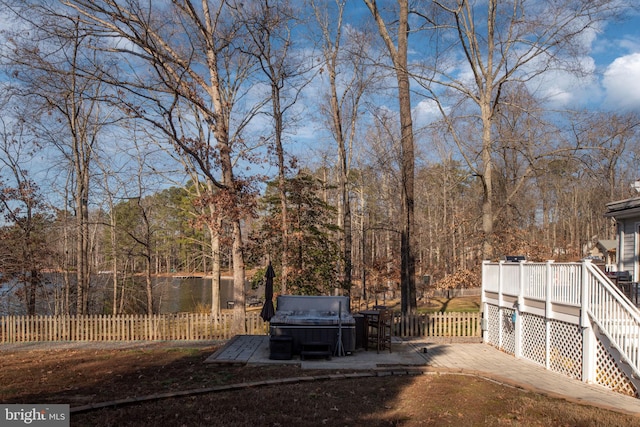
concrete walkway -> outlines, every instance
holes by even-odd
[[[550,396],[575,402],[640,416],[640,399],[624,395],[594,384],[588,384],[545,369],[541,366],[523,359],[517,359],[491,346],[484,344],[427,344],[427,363],[430,369],[437,371],[470,374],[491,379],[501,383]]]
[[[209,364],[243,364],[250,365],[275,364],[297,364],[303,369],[361,370],[395,370],[401,369],[419,370],[425,373],[442,373],[474,375],[518,388],[543,394],[552,397],[640,416],[640,399],[623,395],[600,386],[589,384],[549,371],[538,365],[522,359],[517,359],[486,344],[440,344],[421,340],[401,341],[394,341],[391,353],[359,350],[348,356],[302,361],[296,357],[287,361],[269,359],[269,342],[267,336],[237,336],[206,360]]]

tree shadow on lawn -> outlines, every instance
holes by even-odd
[[[187,390],[200,390],[226,384],[235,384],[282,378],[298,378],[296,383],[266,385],[222,392],[186,395],[71,414],[71,425],[101,426],[106,425],[138,426],[155,425],[219,426],[350,425],[412,425],[418,423],[426,425],[485,425],[487,420],[519,421],[526,425],[540,423],[539,414],[529,423],[521,408],[545,408],[536,399],[542,398],[476,378],[447,375],[381,376],[360,378],[318,379],[341,371],[303,371],[299,367],[278,365],[255,367],[231,366],[223,367],[202,363],[215,349],[206,349],[154,350],[60,351],[3,352],[0,362],[1,400],[5,403],[67,403],[73,408],[89,404]],[[431,354],[444,351],[446,346],[433,346],[428,348]],[[553,408],[547,412],[566,417],[566,411]],[[588,411],[577,420],[592,420],[594,415]],[[558,425],[545,417],[543,425]],[[623,425],[619,418],[609,425]],[[597,408],[587,408],[594,411],[603,411]]]
[[[51,403],[68,404],[73,408],[113,401],[132,400],[188,390],[198,391],[229,384],[253,383],[284,378],[299,378],[300,384],[251,387],[234,392],[216,393],[196,398],[223,401],[229,394],[237,396],[232,406],[243,402],[253,406],[267,394],[274,401],[281,401],[284,388],[296,390],[286,398],[295,403],[303,397],[325,405],[335,399],[334,389],[341,389],[340,383],[353,380],[330,380],[322,379],[350,370],[301,370],[298,366],[276,365],[250,367],[242,366],[217,366],[203,363],[216,349],[119,350],[51,350],[4,352],[0,368],[0,399],[6,403]],[[148,412],[146,407],[163,408],[169,401],[173,411],[181,411],[182,405],[195,398],[189,396],[181,398],[151,400],[132,409],[122,408],[104,410],[108,412],[132,411]],[[371,398],[362,398],[357,394],[358,386],[352,383],[345,395],[338,398],[336,403],[347,398],[354,402],[354,406],[362,405],[369,413],[373,410]],[[379,398],[396,394],[393,386],[387,386]],[[332,383],[324,391],[326,381]],[[237,398],[245,394],[253,397]],[[324,409],[331,412],[333,406]]]
[[[254,367],[236,366],[215,366],[203,362],[216,349],[148,350],[96,350],[35,351],[4,353],[0,367],[0,397],[4,403],[53,403],[70,404],[71,408],[127,399],[136,399],[194,389],[195,394],[174,398],[151,399],[143,403],[121,405],[82,413],[72,413],[72,425],[272,425],[270,419],[278,419],[291,425],[307,425],[333,418],[339,410],[346,421],[373,417],[379,410],[383,410],[410,378],[338,379],[325,379],[330,376],[340,377],[338,370],[301,370],[298,366],[275,365]],[[197,393],[203,389],[208,389],[227,384],[253,383],[281,378],[298,378],[297,384],[280,384],[245,387],[236,391]],[[371,387],[361,381],[375,382]]]
[[[67,350],[17,352],[3,353],[0,363],[0,400],[6,403],[66,403],[74,407],[88,404],[183,390],[213,387],[223,384],[238,383],[260,379],[296,375],[301,375],[296,371],[292,372],[274,367],[246,368],[235,366],[214,367],[203,362],[216,348],[203,349]]]
[[[416,376],[384,376],[311,382],[303,381],[293,384],[277,385],[163,400],[72,415],[73,425],[99,426],[103,425],[136,426],[144,425],[189,426],[397,426],[425,425],[429,426],[490,425],[632,425],[638,418],[580,405],[504,386],[480,378],[456,375],[420,375]]]

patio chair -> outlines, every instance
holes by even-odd
[[[391,335],[392,311],[388,309],[384,309],[379,312],[376,320],[369,323],[368,339],[367,348],[371,345],[375,345],[378,353],[383,350],[388,348],[391,353]]]

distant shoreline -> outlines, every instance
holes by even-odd
[[[150,276],[153,277],[173,277],[177,279],[213,279],[213,275],[208,273],[196,272],[191,273],[187,272],[177,272],[173,273],[155,273]],[[220,279],[233,279],[233,275],[228,272],[226,272],[220,275]],[[102,271],[98,271],[97,274],[112,274],[113,272],[109,270]],[[145,273],[135,273],[134,276],[143,276]]]
[[[168,273],[154,273],[150,275],[153,277],[163,277],[186,278],[195,278],[212,279],[213,275],[208,273],[200,272],[172,272]],[[221,279],[233,279],[233,274],[227,271],[221,274]],[[110,270],[101,270],[92,274],[103,275],[110,275],[114,273]],[[57,273],[61,274],[64,272],[59,270],[44,269],[41,273]],[[143,276],[145,273],[138,272],[133,274],[135,276]],[[66,273],[75,275],[75,271],[69,271]]]
[[[209,279],[213,279],[213,275],[201,273],[171,273],[169,274],[158,274],[153,276],[158,277],[170,277],[183,279],[194,278]],[[220,278],[225,279],[232,280],[234,276],[226,275],[221,275]]]

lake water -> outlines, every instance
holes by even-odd
[[[155,279],[154,289],[156,302],[158,300],[159,313],[193,312],[199,306],[211,306],[211,299],[212,279],[208,278],[190,277],[192,278],[159,278]],[[227,301],[233,301],[233,279],[222,278],[220,284],[220,308],[226,308]]]
[[[211,295],[212,279],[199,277],[180,278],[176,277],[159,277],[153,279],[153,287],[155,306],[158,313],[194,312],[200,307],[211,306]],[[0,315],[22,315],[26,314],[23,298],[20,296],[21,286],[13,283],[0,283]],[[56,295],[61,296],[62,280],[55,274],[46,274],[46,292],[39,290],[36,307],[38,315],[49,315],[55,312],[54,308]],[[92,279],[92,291],[96,300],[103,298],[109,299],[112,294],[111,275],[99,274]],[[220,305],[222,309],[227,308],[227,301],[233,301],[233,280],[229,278],[222,278],[220,285]],[[97,300],[95,305],[101,306],[105,304]],[[246,292],[250,292],[250,287],[247,281]],[[139,283],[139,288],[142,292],[143,284]],[[111,303],[107,301],[105,305],[110,306]],[[140,298],[144,298],[144,294],[140,294]],[[254,296],[259,293],[253,292]]]

